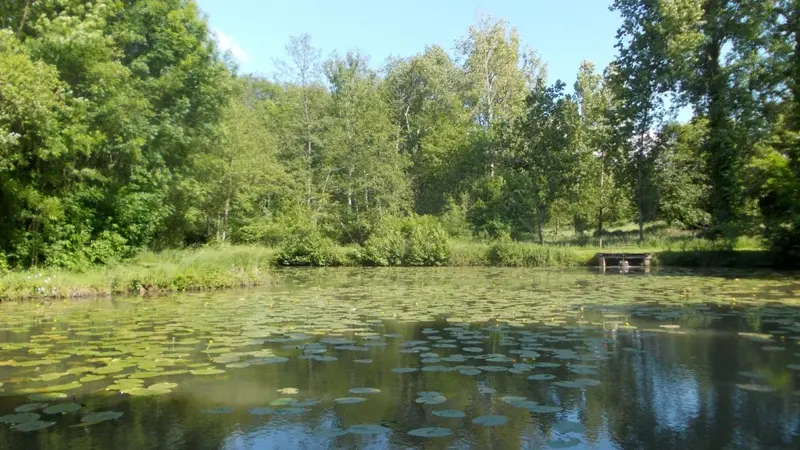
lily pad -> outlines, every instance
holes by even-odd
[[[46,393],[40,393],[31,395],[27,398],[34,402],[53,401],[58,400],[65,399],[69,396],[67,394],[58,392],[48,392]]]
[[[146,388],[138,387],[128,389],[121,391],[124,393],[133,396],[152,396],[165,395],[171,393],[171,389],[163,388],[154,388],[150,387]]]
[[[587,429],[583,424],[566,420],[562,420],[552,425],[553,429],[561,433],[582,433]]]
[[[433,410],[432,414],[439,417],[456,419],[459,418],[463,418],[467,415],[463,412],[458,410]]]
[[[532,374],[534,375],[530,375],[526,378],[529,380],[536,381],[544,381],[551,380],[556,378],[556,376],[552,374]]]
[[[200,411],[204,414],[213,415],[224,415],[233,413],[236,409],[232,407],[215,407],[217,408],[211,408],[202,410]]]
[[[49,427],[55,425],[55,422],[50,422],[38,420],[33,420],[35,421],[31,421],[18,424],[11,428],[15,430],[21,432],[29,432],[41,430]]]
[[[78,411],[82,408],[81,404],[70,402],[52,405],[46,408],[43,411],[44,414],[64,414]]]
[[[412,430],[408,432],[409,435],[417,437],[430,438],[434,438],[450,436],[453,434],[453,431],[447,428],[437,427],[427,427],[425,428],[420,428]]]
[[[354,404],[361,403],[368,400],[366,399],[368,398],[360,397],[341,397],[343,398],[338,398],[334,400],[335,403],[340,404]]]
[[[274,408],[266,407],[255,407],[257,408],[252,408],[247,411],[251,415],[258,416],[262,416],[274,414],[276,410]]]
[[[281,398],[270,401],[270,405],[273,406],[285,406],[294,405],[297,401],[293,398]]]
[[[458,371],[460,374],[470,376],[475,376],[479,375],[483,372],[482,371],[476,368],[474,369],[462,369]]]
[[[358,425],[354,425],[347,428],[347,432],[349,433],[361,435],[378,435],[387,433],[392,432],[390,428],[381,425],[367,424],[362,424]]]
[[[545,414],[562,412],[563,408],[555,406],[543,405],[535,405],[527,408],[530,412],[535,413],[545,413]]]
[[[103,380],[106,378],[104,375],[89,375],[82,377],[78,380],[82,383],[88,383]]]
[[[508,422],[508,418],[506,416],[498,415],[485,415],[474,418],[472,422],[473,424],[491,427],[504,425]]]
[[[281,415],[297,415],[305,413],[312,410],[308,408],[296,407],[290,407],[276,410],[274,414]]]
[[[347,431],[341,429],[335,428],[331,428],[325,429],[318,430],[314,432],[314,436],[321,439],[331,439],[340,437],[346,435]]]
[[[123,415],[123,412],[113,411],[103,411],[101,412],[94,412],[86,415],[81,418],[81,422],[88,424],[95,424],[107,421],[116,420],[120,419]]]
[[[39,414],[31,412],[22,413],[10,414],[0,417],[0,423],[8,424],[13,425],[39,420],[41,416]]]
[[[379,389],[366,387],[362,387],[360,388],[351,388],[349,391],[350,393],[359,395],[372,394],[376,394],[381,392],[381,390]]]
[[[34,412],[45,408],[50,404],[46,403],[29,403],[16,407],[14,411],[20,413]]]
[[[209,368],[205,368],[192,370],[189,372],[193,375],[203,376],[212,375],[216,375],[225,373],[225,370],[210,367]]]
[[[581,443],[580,439],[573,437],[567,439],[556,439],[548,441],[547,443],[550,448],[559,449],[569,448],[577,446]]]
[[[775,388],[771,386],[767,385],[747,384],[737,384],[736,386],[740,389],[750,392],[761,393],[771,393],[775,392]]]
[[[410,368],[407,367],[403,368],[394,368],[390,370],[394,373],[400,374],[413,373],[419,371],[419,369],[417,368]]]

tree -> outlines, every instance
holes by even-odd
[[[321,51],[312,45],[311,38],[307,33],[289,39],[286,49],[289,58],[288,62],[276,61],[280,72],[279,77],[283,84],[287,94],[284,98],[292,119],[288,125],[288,139],[295,143],[287,145],[283,153],[290,162],[292,172],[304,179],[305,189],[305,201],[308,208],[319,210],[324,202],[324,186],[317,186],[324,181],[326,174],[321,166],[325,129],[328,125],[326,115],[328,96],[323,83],[322,62]]]
[[[546,86],[544,80],[540,79],[537,85],[527,98],[527,107],[524,115],[517,124],[511,145],[515,149],[512,165],[524,174],[530,181],[529,197],[533,205],[536,234],[540,243],[544,243],[543,226],[548,222],[554,202],[561,198],[569,198],[575,194],[579,155],[576,146],[579,117],[578,106],[570,97],[564,94],[564,83],[558,81],[552,86]]]
[[[644,226],[648,201],[647,178],[650,168],[647,163],[654,143],[653,135],[664,115],[665,80],[669,70],[666,42],[659,28],[662,18],[658,9],[650,2],[639,0],[616,0],[612,7],[621,14],[623,22],[617,33],[617,48],[619,53],[615,60],[612,71],[614,96],[620,100],[612,113],[615,124],[614,145],[622,150],[624,164],[620,166],[620,178],[627,181],[632,188],[633,196],[637,209],[639,236],[640,241],[644,239]]]
[[[510,122],[521,113],[524,106],[526,78],[520,68],[520,44],[518,32],[515,28],[508,29],[508,24],[504,21],[495,19],[490,16],[481,16],[476,25],[469,27],[468,36],[456,42],[456,47],[462,62],[465,73],[464,88],[466,102],[474,120],[488,136],[484,152],[489,175],[494,177],[499,150],[492,142],[491,134],[497,125]]]
[[[409,58],[390,60],[387,65],[384,85],[394,122],[400,129],[398,148],[401,153],[408,155],[412,163],[410,174],[415,197],[415,208],[418,213],[439,213],[446,206],[448,195],[455,195],[454,186],[458,185],[459,176],[453,170],[459,153],[465,149],[470,128],[468,112],[464,107],[459,90],[460,72],[448,55],[440,46],[429,47],[422,53]]]
[[[351,52],[343,57],[335,55],[325,62],[325,72],[329,82],[332,97],[330,114],[333,118],[329,140],[330,150],[326,158],[332,174],[335,200],[340,206],[330,219],[342,226],[343,240],[362,242],[366,239],[369,228],[383,216],[397,214],[408,209],[410,197],[409,186],[406,174],[408,159],[398,151],[397,144],[399,130],[391,123],[389,109],[381,94],[378,75],[369,68],[367,59],[358,53]]]

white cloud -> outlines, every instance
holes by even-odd
[[[240,63],[247,63],[249,59],[247,54],[235,41],[232,37],[220,31],[215,31],[214,33],[219,47],[221,51],[226,52],[230,51],[231,54],[235,60]]]

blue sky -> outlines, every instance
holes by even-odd
[[[409,0],[403,1],[327,0],[196,0],[208,18],[212,29],[217,32],[221,46],[230,49],[239,62],[241,71],[258,73],[269,76],[274,73],[273,58],[284,58],[284,48],[290,36],[309,33],[315,45],[323,50],[324,57],[334,50],[343,53],[357,48],[370,57],[374,67],[379,68],[388,56],[409,56],[423,51],[426,45],[437,43],[452,53],[455,40],[465,35],[469,27],[482,12],[504,18],[517,27],[524,43],[532,45],[548,64],[550,81],[561,78],[571,87],[581,61],[587,59],[595,63],[600,71],[615,55],[615,33],[620,21],[617,14],[607,9],[612,0]]]

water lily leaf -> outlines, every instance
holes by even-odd
[[[361,403],[367,400],[367,398],[359,397],[345,397],[341,398],[338,398],[334,400],[335,403],[340,404],[352,404]]]
[[[12,429],[21,432],[29,432],[41,430],[49,427],[55,425],[55,422],[49,422],[38,420],[21,423],[13,426]]]
[[[442,394],[437,392],[419,392],[417,400],[416,398],[416,403],[423,404],[431,405],[435,405],[443,403],[447,401],[446,397]]]
[[[81,422],[87,424],[95,424],[107,421],[113,420],[117,420],[123,416],[123,412],[113,411],[103,411],[101,412],[94,412],[86,415],[81,418]]]
[[[569,448],[577,446],[581,443],[580,439],[573,437],[567,439],[556,439],[548,441],[547,443],[550,448],[559,449]]]
[[[81,404],[70,402],[62,403],[50,406],[44,409],[43,412],[45,414],[64,414],[78,411],[82,408]]]
[[[294,405],[296,402],[296,400],[292,398],[280,398],[278,399],[272,400],[270,403],[271,406],[285,406]]]
[[[31,395],[28,397],[30,401],[37,402],[45,402],[57,400],[65,399],[69,396],[67,394],[58,392],[49,392],[45,393],[40,393]]]
[[[53,392],[73,390],[78,389],[84,385],[78,381],[74,381],[66,384],[57,385],[53,386],[49,386],[43,389],[46,392]]]
[[[285,408],[276,410],[275,414],[282,415],[297,415],[305,413],[311,411],[309,408],[295,407],[288,407],[290,408]]]
[[[370,364],[374,361],[371,359],[357,359],[352,361],[355,363],[360,364]]]
[[[457,410],[435,410],[431,412],[434,415],[445,418],[462,418],[466,416],[464,412]]]
[[[236,409],[232,407],[217,407],[215,408],[205,409],[201,410],[201,413],[211,415],[224,415],[233,413]]]
[[[544,381],[551,380],[556,378],[556,376],[552,374],[532,374],[534,375],[530,375],[526,378],[529,380],[536,381]]]
[[[330,439],[340,437],[346,435],[347,431],[341,429],[335,428],[326,429],[318,430],[314,432],[314,436],[321,439]]]
[[[152,396],[165,395],[171,393],[171,389],[163,388],[154,388],[150,387],[146,388],[136,387],[120,391],[131,396]]]
[[[416,372],[420,369],[416,368],[394,368],[390,370],[394,373],[403,374]]]
[[[584,425],[580,423],[567,420],[563,420],[553,424],[552,428],[557,431],[561,433],[582,433],[587,429]]]
[[[19,424],[27,422],[39,420],[41,416],[38,414],[31,412],[22,413],[10,414],[0,417],[0,423],[8,424],[13,425]]]
[[[189,371],[193,375],[201,376],[210,375],[216,375],[225,373],[225,371],[221,369],[213,368],[205,368],[201,369],[197,369]]]
[[[470,376],[475,376],[479,375],[483,372],[482,371],[476,368],[472,369],[462,369],[458,371],[460,374]]]
[[[83,377],[79,378],[80,383],[88,383],[103,380],[107,377],[103,375],[88,375]]]
[[[274,408],[266,407],[255,407],[257,408],[252,408],[248,410],[248,413],[252,415],[258,416],[262,416],[269,415],[275,413],[275,409]]]
[[[560,412],[564,409],[556,406],[542,405],[535,405],[527,408],[530,412],[535,413],[543,413],[547,414]]]
[[[500,426],[505,424],[508,422],[508,418],[506,416],[498,415],[483,415],[485,416],[480,416],[473,419],[472,423],[477,425],[488,426],[486,427]]]
[[[365,424],[361,424],[359,425],[354,425],[347,428],[347,432],[349,433],[361,435],[378,435],[391,432],[390,428],[381,425]]]
[[[93,370],[94,373],[100,375],[105,375],[117,373],[123,371],[127,367],[117,366],[105,366],[107,367],[102,367],[94,369]]]
[[[771,386],[767,385],[747,384],[737,384],[736,386],[740,389],[751,392],[762,393],[770,393],[775,392],[775,388]]]
[[[447,428],[437,427],[427,427],[425,428],[420,428],[412,430],[408,432],[409,435],[417,437],[430,438],[434,438],[450,436],[453,434],[453,431]]]
[[[791,370],[800,371],[800,364],[788,364],[786,367]]]
[[[226,365],[225,367],[227,368],[242,369],[251,367],[251,364],[247,362],[237,362],[235,363],[231,363]]]
[[[309,399],[308,400],[300,401],[293,404],[293,406],[298,407],[305,407],[314,406],[319,404],[322,403],[322,400]]]
[[[360,388],[352,388],[348,391],[351,393],[360,395],[371,394],[376,394],[381,392],[381,390],[379,389],[366,387],[362,387]]]
[[[527,397],[515,396],[504,396],[499,399],[506,403],[512,404],[516,402],[527,401]]]
[[[16,407],[14,411],[20,413],[24,413],[37,411],[43,409],[49,405],[48,403],[29,403]]]

